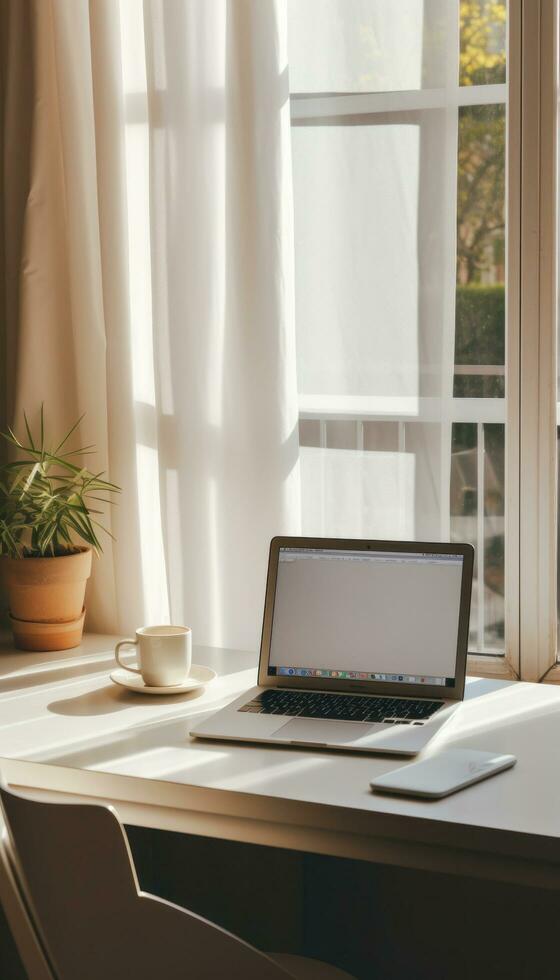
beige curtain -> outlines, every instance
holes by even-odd
[[[118,130],[119,93],[103,70],[115,49],[114,3],[55,2],[4,3],[3,25],[12,64],[6,74],[9,96],[13,72],[22,74],[20,114],[14,106],[6,123],[4,150],[6,177],[20,192],[12,214],[6,216],[6,238],[14,224],[22,226],[19,253],[12,256],[7,327],[11,385],[8,407],[10,419],[17,428],[25,409],[33,419],[44,402],[48,428],[54,437],[85,412],[79,439],[97,446],[94,468],[109,471],[111,479],[125,489],[134,483],[134,445],[130,399],[130,370],[126,370],[127,352],[126,243],[120,218],[121,180],[118,139],[111,141],[111,132]],[[138,571],[138,523],[133,494],[128,492],[124,504],[107,516],[106,523],[120,541],[116,550],[107,536],[89,588],[87,626],[94,631],[114,631],[121,623],[141,620],[141,587]],[[27,159],[20,135],[21,126],[29,130]],[[11,142],[20,143],[21,153],[14,157]],[[109,413],[119,418],[109,432]],[[24,207],[22,202],[24,181],[27,185]],[[120,373],[120,385],[110,383]]]
[[[30,11],[27,3],[12,4],[6,0],[0,0],[0,258],[0,362],[2,369],[2,382],[0,386],[0,426],[3,432],[11,419],[15,398],[15,369],[17,354],[17,325],[19,321],[19,276],[23,223],[27,195],[29,190],[30,142],[33,93],[33,77],[30,41]],[[4,457],[6,446],[2,439],[0,443],[0,458]]]
[[[4,413],[17,425],[23,410],[36,414],[42,401],[53,436],[84,412],[81,439],[98,447],[97,467],[123,488],[122,500],[106,519],[117,543],[107,538],[88,590],[88,630],[127,631],[142,623],[171,619],[192,624],[197,642],[257,646],[269,536],[299,527],[297,416],[292,304],[290,168],[283,3],[272,0],[154,0],[145,4],[128,0],[3,0],[1,12],[5,61],[3,76],[5,243],[3,255],[6,365],[10,381]]]

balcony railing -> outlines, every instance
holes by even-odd
[[[307,395],[299,397],[300,432],[305,433],[304,444],[325,449],[333,447],[329,437],[329,422],[346,422],[344,448],[362,451],[367,448],[365,434],[372,432],[371,426],[395,424],[394,452],[406,453],[411,426],[421,423],[437,423],[441,428],[441,500],[450,502],[452,472],[455,489],[461,486],[465,499],[470,494],[472,507],[465,512],[458,507],[440,515],[441,539],[470,540],[476,547],[476,560],[469,648],[480,653],[503,654],[503,546],[504,526],[503,505],[504,491],[487,455],[485,426],[492,424],[506,426],[505,398],[440,398],[401,396]],[[456,454],[451,453],[453,426],[456,422],[476,425],[476,440],[473,448]],[[467,365],[455,367],[455,373],[482,376],[505,374],[502,365]],[[487,549],[491,542],[501,542],[501,568],[485,568]],[[492,507],[488,502],[501,497],[501,503]],[[316,426],[301,426],[314,421]]]

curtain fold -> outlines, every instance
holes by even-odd
[[[0,426],[3,432],[12,417],[15,401],[15,380],[17,357],[17,324],[19,320],[19,275],[21,263],[25,203],[29,192],[30,176],[30,147],[34,81],[33,62],[31,54],[30,12],[28,3],[15,4],[8,0],[0,0],[0,305],[0,361],[3,377],[0,396]],[[2,439],[0,447],[0,459],[5,457],[7,446]]]
[[[52,435],[85,411],[80,438],[99,447],[95,465],[123,488],[122,498],[106,520],[117,541],[107,539],[89,590],[87,629],[126,632],[143,623],[171,620],[192,625],[196,642],[254,649],[258,642],[268,543],[273,534],[299,530],[299,488],[293,292],[289,115],[284,2],[197,0],[139,3],[132,0],[24,0],[30,27],[33,92],[30,109],[29,187],[23,215],[17,305],[9,310],[9,334],[17,337],[13,422],[25,408],[33,417],[43,400]],[[15,5],[1,7],[4,22]]]
[[[265,2],[220,3],[203,5],[152,3],[145,6],[152,215],[151,256],[157,373],[156,377],[161,491],[173,618],[200,622],[202,634],[214,643],[255,646],[257,616],[248,614],[248,604],[261,604],[265,574],[265,554],[270,536],[282,529],[299,528],[297,404],[292,285],[291,168],[289,149],[289,101],[283,4]]]

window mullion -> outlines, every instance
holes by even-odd
[[[291,114],[292,122],[302,119],[359,115],[385,114],[389,112],[429,110],[454,107],[505,103],[507,98],[507,86],[503,84],[472,86],[458,86],[459,71],[458,67],[452,83],[445,88],[430,88],[406,91],[367,93],[299,93],[291,97]],[[457,63],[457,54],[453,59]],[[456,52],[459,43],[457,38]]]
[[[506,659],[515,675],[520,675],[520,404],[520,332],[521,288],[520,253],[521,243],[521,100],[522,0],[510,0],[508,7],[508,88],[506,174],[507,197],[506,208],[507,273],[506,280],[506,406],[507,418],[505,432],[505,613]]]

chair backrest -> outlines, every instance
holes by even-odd
[[[245,942],[195,914],[163,900],[140,892],[126,835],[114,810],[107,806],[45,802],[24,797],[0,786],[0,796],[15,855],[15,862],[32,913],[36,920],[58,980],[121,980],[129,974],[137,980],[213,980],[222,976],[242,980],[283,980],[291,974]]]
[[[45,952],[19,885],[17,872],[14,865],[9,837],[0,812],[0,902],[22,963],[29,980],[56,980],[47,960]]]

